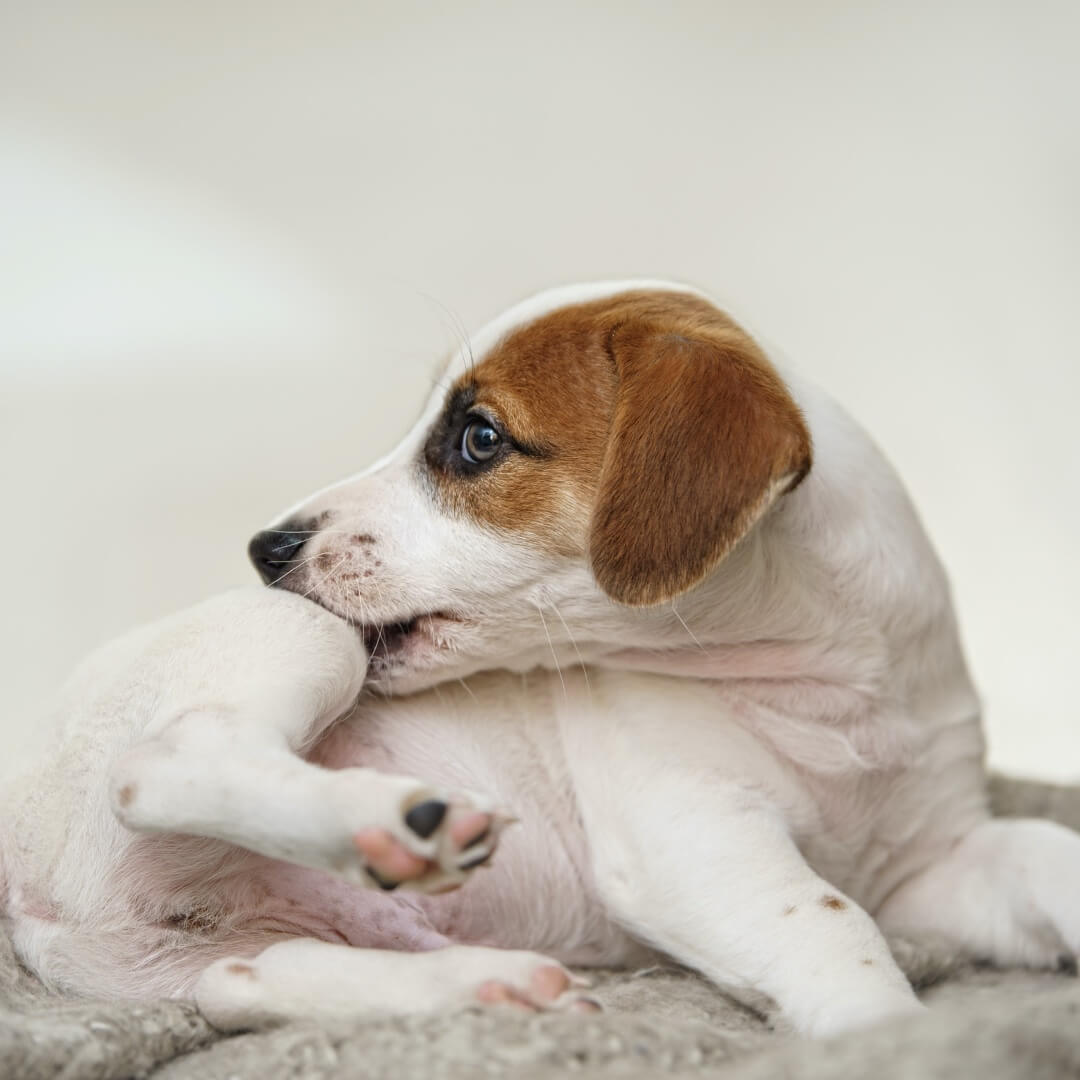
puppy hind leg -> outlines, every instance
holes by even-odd
[[[128,1000],[145,1000],[153,998],[190,998],[200,974],[218,959],[238,954],[253,956],[281,938],[282,934],[254,928],[230,927],[215,936],[129,921],[107,925],[60,923],[23,916],[12,920],[10,930],[16,953],[50,990],[64,994]]]
[[[793,842],[782,818],[758,793],[715,781],[696,784],[691,770],[686,772],[679,793],[682,806],[663,814],[665,791],[640,785],[625,799],[610,791],[602,801],[586,805],[583,817],[593,846],[598,889],[615,919],[637,936],[721,984],[764,991],[774,999],[798,1031],[819,1037],[867,1025],[891,1016],[919,1013],[923,1010],[870,915],[811,869]]]
[[[361,949],[303,938],[294,938],[272,945],[253,959],[234,957],[221,958],[202,973],[194,992],[199,1009],[217,1027],[228,1032],[290,1020],[332,1021],[367,1016],[390,1016],[423,1013],[480,1003],[508,1005],[532,1011],[553,1008],[587,1008],[590,1004],[572,991],[583,984],[557,962],[536,953],[471,946],[450,946],[418,954],[376,949]]]
[[[1050,821],[1021,819],[995,819],[978,824],[948,854],[896,889],[876,914],[879,923],[887,933],[906,934],[932,933],[957,943],[977,957],[1004,966],[1054,968],[1080,954],[1080,834]]]

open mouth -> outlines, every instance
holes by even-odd
[[[369,663],[377,667],[385,667],[396,661],[404,659],[408,653],[421,646],[436,647],[445,647],[446,641],[444,630],[447,624],[460,621],[450,614],[442,612],[432,612],[411,617],[406,620],[380,624],[362,625],[360,629],[369,655]]]

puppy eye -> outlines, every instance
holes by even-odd
[[[463,431],[461,445],[461,453],[465,460],[471,464],[481,464],[490,460],[495,456],[502,442],[501,434],[487,420],[477,419],[469,422]]]

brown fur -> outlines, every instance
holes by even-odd
[[[536,455],[514,454],[479,476],[438,476],[442,495],[459,509],[500,530],[523,532],[563,555],[588,555],[599,585],[618,602],[639,605],[668,601],[701,581],[751,527],[779,494],[794,487],[811,468],[811,443],[804,421],[782,381],[752,339],[723,313],[701,298],[673,292],[631,291],[612,298],[562,308],[512,333],[457,383],[474,388],[476,405],[496,417],[517,440],[536,449]]]

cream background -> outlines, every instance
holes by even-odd
[[[952,574],[973,668],[985,695],[993,761],[1018,771],[1075,780],[1080,774],[1080,720],[1073,690],[1080,588],[1076,432],[1080,142],[1077,135],[1079,7],[1074,3],[458,3],[452,4],[26,3],[0,2],[0,436],[4,489],[0,728],[9,762],[35,741],[34,705],[87,649],[113,633],[252,576],[243,553],[250,532],[300,495],[373,459],[407,426],[427,388],[434,360],[456,342],[455,316],[474,328],[509,302],[548,284],[613,275],[675,276],[703,286],[848,405],[880,441],[905,477]]]

